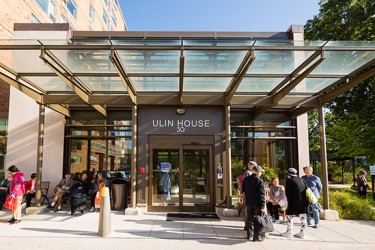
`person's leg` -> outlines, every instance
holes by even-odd
[[[246,202],[245,197],[244,195],[243,200],[243,216],[245,224],[244,226],[244,230],[246,230],[247,232],[248,228],[248,214]]]
[[[300,232],[296,234],[295,233],[295,237],[303,239],[305,238],[305,232],[307,227],[306,214],[299,214],[300,219],[301,223],[301,225]]]
[[[279,210],[278,212],[279,205],[274,205],[272,206],[273,212],[273,214],[276,221],[280,220],[279,219]]]
[[[317,226],[317,224],[318,226],[320,221],[319,214],[319,209],[317,204],[318,203],[314,204],[311,206],[313,213],[315,225],[315,229]]]
[[[21,195],[19,196],[17,196],[17,207],[15,211],[13,213],[13,217],[16,221],[20,221],[21,219],[21,212],[22,206],[21,206],[23,198],[23,196]]]
[[[309,205],[308,204],[306,217],[308,225],[311,225],[311,219],[312,205]]]
[[[267,210],[269,213],[269,215],[273,217],[274,218],[275,218],[274,215],[273,204],[271,202],[267,202],[266,204],[267,208]]]
[[[251,218],[252,225],[249,224],[249,229],[251,225],[252,228],[253,226],[253,241],[261,241],[262,239],[260,233],[260,228],[255,228],[254,225],[254,216],[259,215],[261,215],[261,211],[259,207],[253,207],[253,214]]]
[[[247,238],[249,239],[254,236],[254,227],[253,223],[254,213],[253,207],[249,206],[247,206]]]
[[[287,227],[287,231],[281,234],[282,236],[290,238],[294,236],[293,233],[292,229],[293,227],[293,215],[286,215]]]
[[[2,210],[4,204],[6,199],[6,193],[2,194],[0,194],[0,210]]]
[[[26,208],[30,207],[31,205],[31,201],[32,197],[31,194],[27,194],[26,197]]]

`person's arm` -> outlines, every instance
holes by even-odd
[[[318,192],[320,193],[322,189],[322,183],[319,177],[316,177],[317,180],[316,180]]]
[[[21,189],[21,182],[23,183],[21,179],[22,178],[16,177],[16,179],[14,179],[13,188],[11,191],[10,195],[17,196],[15,197],[19,196]]]
[[[258,186],[260,201],[260,206],[261,210],[264,210],[265,208],[266,203],[265,196],[265,190],[263,181],[259,181]]]

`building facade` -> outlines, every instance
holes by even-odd
[[[91,172],[104,171],[108,179],[119,172],[131,182],[131,207],[146,207],[148,211],[213,211],[220,206],[230,206],[233,186],[248,161],[255,160],[258,164],[273,169],[283,180],[287,168],[294,167],[300,170],[309,163],[307,124],[307,112],[326,103],[362,81],[374,75],[373,66],[375,59],[375,44],[370,42],[303,41],[303,26],[293,25],[286,31],[278,32],[149,32],[72,30],[70,24],[22,24],[14,24],[13,39],[0,45],[0,53],[11,53],[9,62],[3,57],[0,62],[0,79],[11,86],[9,108],[6,165],[16,164],[28,175],[38,169],[42,179],[57,183],[64,172]]]

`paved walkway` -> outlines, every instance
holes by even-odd
[[[111,212],[111,234],[104,238],[97,236],[98,229],[99,213],[86,213],[82,216],[75,217],[70,215],[67,211],[34,215],[23,215],[21,224],[9,225],[4,222],[11,217],[9,212],[0,211],[0,249],[28,249],[68,250],[101,249],[134,249],[138,250],[145,249],[181,250],[186,249],[192,250],[229,249],[245,249],[249,247],[253,249],[299,249],[375,249],[375,221],[321,221],[321,227],[317,229],[309,227],[307,231],[306,239],[302,240],[295,238],[289,239],[279,236],[279,232],[284,232],[287,224],[275,224],[275,232],[269,234],[269,238],[262,242],[250,242],[245,239],[246,234],[243,228],[243,223],[239,217],[234,218],[222,217],[220,221],[216,220],[208,221],[166,221],[166,213],[149,213],[136,216],[126,216],[118,212]],[[299,224],[295,223],[297,233]],[[299,222],[297,217],[294,222]]]

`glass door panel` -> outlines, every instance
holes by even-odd
[[[211,203],[210,180],[210,149],[183,149],[183,172],[182,181],[183,211],[209,211]]]
[[[152,181],[152,206],[179,206],[179,149],[152,149],[153,156]]]

